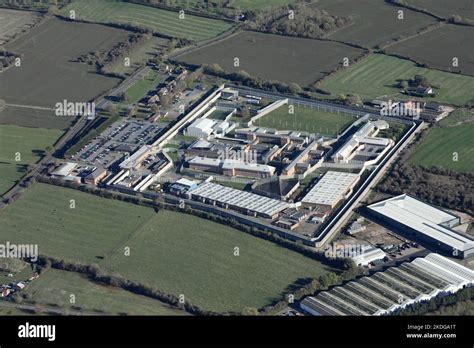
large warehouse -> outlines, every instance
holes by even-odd
[[[300,304],[300,308],[312,315],[337,315],[341,316],[348,315],[362,316],[381,315],[387,314],[414,303],[430,299],[440,295],[454,293],[465,287],[474,286],[474,272],[463,266],[438,254],[432,253],[423,258],[418,258],[411,262],[406,262],[397,267],[392,267],[387,269],[331,289],[327,291],[323,291],[314,296],[306,297]]]
[[[405,194],[367,206],[368,214],[381,222],[386,224],[409,237],[418,240],[426,245],[439,251],[455,257],[466,258],[474,255],[474,239],[467,235],[451,229],[460,223],[459,217],[422,202]]]
[[[359,175],[351,173],[344,172],[328,171],[304,197],[301,202],[304,207],[319,208],[325,211],[330,211],[343,199],[347,193],[349,193],[359,180]]]

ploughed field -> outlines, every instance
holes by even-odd
[[[328,36],[331,39],[354,43],[366,47],[373,47],[387,44],[400,37],[415,34],[422,29],[436,22],[434,18],[425,14],[396,6],[391,5],[383,0],[318,0],[313,2],[312,6],[325,11],[332,15],[349,17],[350,15],[353,19],[353,24],[336,31]],[[399,19],[399,11],[403,9],[403,19]]]
[[[439,0],[406,0],[407,4],[426,11],[430,13],[443,18],[448,19],[453,15],[459,15],[467,19],[474,20],[474,3],[470,0],[457,0],[453,1]]]
[[[391,46],[386,50],[390,53],[395,53],[413,59],[419,63],[425,64],[429,67],[452,72],[460,73],[466,75],[474,76],[474,27],[470,26],[452,25],[445,25],[441,27],[410,39]],[[457,64],[454,66],[454,59],[457,59]]]
[[[241,32],[220,42],[189,52],[177,57],[176,60],[195,65],[210,64],[216,63],[226,71],[230,72],[245,71],[251,75],[268,80],[275,80],[288,83],[295,83],[305,86],[315,82],[343,64],[344,58],[354,59],[362,55],[365,51],[342,44],[325,41],[315,40],[252,32]],[[238,57],[238,66],[234,65]]]
[[[100,268],[117,273],[130,280],[149,285],[176,296],[183,294],[186,300],[204,309],[219,311],[241,311],[246,307],[261,307],[280,299],[292,290],[292,286],[304,284],[310,278],[318,277],[331,269],[321,263],[264,240],[226,226],[192,216],[163,210],[157,213],[152,209],[118,201],[102,198],[77,191],[43,184],[36,184],[22,195],[15,204],[9,205],[0,212],[0,242],[8,241],[19,243],[38,244],[40,254],[88,264],[97,263]],[[130,247],[130,256],[125,255],[125,247]],[[239,256],[235,256],[235,248],[239,248]],[[71,200],[75,203],[75,208],[71,209]]]
[[[0,95],[9,104],[27,106],[36,106],[53,109],[56,103],[65,100],[72,102],[86,102],[91,100],[115,86],[121,80],[96,74],[94,66],[73,62],[78,57],[91,51],[107,51],[119,42],[126,40],[129,34],[127,31],[104,26],[69,22],[53,18],[45,21],[21,37],[7,45],[6,49],[23,55],[21,67],[12,67],[0,75]]]

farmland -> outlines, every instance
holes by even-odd
[[[406,2],[408,5],[417,7],[435,15],[443,18],[448,19],[453,15],[460,15],[465,18],[470,19],[474,19],[474,3],[470,0],[462,0],[450,1],[449,4],[444,0],[407,0]]]
[[[409,161],[414,164],[422,165],[427,167],[436,166],[460,172],[474,172],[474,161],[472,160],[474,156],[474,123],[464,125],[452,127],[433,126],[425,137],[410,156]],[[458,154],[457,161],[453,160],[455,152]]]
[[[199,41],[211,38],[224,32],[230,28],[231,24],[224,21],[189,15],[185,15],[185,19],[180,19],[178,12],[170,11],[141,5],[117,1],[89,0],[80,0],[72,3],[61,10],[62,16],[69,17],[70,10],[74,10],[76,14],[76,19],[97,23],[120,23],[150,30],[154,32],[172,37],[183,38]]]
[[[43,22],[21,37],[5,47],[7,49],[24,55],[20,68],[11,68],[0,75],[0,95],[7,103],[31,106],[39,106],[53,109],[56,103],[65,100],[76,102],[83,102],[91,100],[115,86],[121,80],[96,74],[94,66],[71,62],[82,54],[95,50],[101,51],[109,49],[119,42],[127,39],[128,35],[127,31],[96,25],[66,22],[58,19],[50,19]]]
[[[362,97],[370,100],[382,97],[392,98],[407,98],[407,96],[403,95],[396,86],[398,79],[411,79],[418,74],[426,77],[433,86],[439,86],[439,89],[435,89],[436,97],[435,99],[440,102],[457,105],[463,105],[473,99],[471,92],[474,88],[474,78],[472,77],[418,67],[410,61],[384,55],[375,54],[352,66],[332,76],[323,82],[320,87],[336,95],[350,93],[355,93]]]
[[[106,200],[77,191],[42,184],[38,184],[26,191],[18,201],[4,209],[0,214],[2,222],[0,226],[0,240],[15,240],[21,242],[38,244],[40,254],[49,255],[74,261],[81,261],[85,263],[94,263],[132,236],[134,232],[147,222],[154,213],[152,209],[145,209],[118,201]],[[70,200],[74,200],[76,208],[70,209]]]
[[[38,306],[53,307],[59,306],[61,309],[70,310],[78,310],[90,314],[94,314],[118,315],[124,313],[128,315],[184,315],[187,313],[172,308],[156,300],[146,297],[134,294],[127,291],[109,286],[105,286],[91,281],[82,275],[77,273],[52,269],[48,269],[42,273],[41,277],[30,284],[25,291],[26,296]],[[75,303],[70,304],[70,295],[74,295]]]
[[[63,130],[69,128],[74,118],[72,117],[58,117],[53,110],[45,110],[28,108],[8,106],[0,112],[0,124],[13,125],[24,127],[55,129]]]
[[[24,11],[20,11],[5,9],[0,9],[0,46],[5,44],[14,38],[22,32],[26,30],[40,20],[40,16],[33,12]]]
[[[325,10],[332,15],[343,16],[352,16],[354,24],[339,30],[330,35],[329,38],[346,42],[356,43],[365,47],[373,47],[387,43],[402,36],[410,34],[414,34],[421,29],[435,23],[435,19],[427,15],[406,9],[404,9],[404,17],[402,20],[398,19],[398,12],[400,8],[389,4],[383,1],[371,0],[320,0],[315,2],[312,6]]]
[[[409,57],[420,63],[426,64],[430,67],[447,71],[460,72],[463,74],[474,76],[474,52],[471,47],[474,47],[474,27],[454,25],[446,25],[434,30],[399,43],[389,47],[387,51],[399,54],[403,56]],[[459,58],[459,67],[453,67],[453,57]],[[442,46],[439,45],[442,41]]]
[[[268,80],[276,80],[289,83],[297,83],[303,86],[314,82],[329,73],[342,64],[343,58],[347,57],[351,60],[362,55],[364,51],[341,44],[332,42],[289,37],[252,32],[241,32],[215,44],[178,56],[177,60],[196,65],[218,63],[225,71],[234,72],[243,70],[252,75]],[[234,66],[235,57],[239,58],[239,67]]]
[[[37,183],[33,188],[25,192],[15,204],[7,206],[1,213],[0,240],[39,244],[39,253],[86,263],[98,263],[101,268],[116,271],[131,280],[148,284],[175,295],[184,294],[187,300],[203,308],[221,311],[240,311],[247,306],[260,307],[280,298],[289,285],[324,273],[329,270],[320,263],[266,241],[222,225],[187,215],[163,211],[157,214],[151,209],[112,200],[108,200],[76,191]],[[124,246],[130,247],[130,256],[124,256]],[[70,199],[75,199],[76,209],[70,209]],[[234,247],[240,248],[240,256],[234,256]]]
[[[0,125],[0,194],[2,194],[10,188],[24,175],[25,167],[27,165],[35,163],[41,159],[45,150],[48,146],[52,146],[61,135],[62,131],[56,130],[38,129],[14,126]],[[15,157],[18,153],[20,157]]]
[[[271,7],[281,6],[289,4],[296,2],[296,0],[230,0],[226,8],[231,9],[238,9],[242,11],[255,10],[259,10]],[[169,6],[176,8],[190,9],[192,10],[204,12],[206,13],[213,10],[213,7],[205,8],[205,1],[204,3],[200,0],[170,0],[168,2]]]
[[[348,126],[355,121],[354,117],[344,114],[333,113],[333,112],[323,110],[319,110],[306,107],[298,106],[294,107],[294,114],[289,114],[289,109],[287,106],[283,106],[256,121],[256,125],[270,128],[313,132],[317,132],[321,134],[334,136],[341,133]]]
[[[204,308],[219,311],[242,311],[246,306],[259,307],[266,305],[279,298],[287,286],[308,277],[316,277],[328,270],[319,263],[271,243],[221,225],[191,216],[162,211],[141,228],[134,238],[126,242],[110,257],[103,262],[107,268],[121,273],[129,278],[158,287],[169,293],[182,294],[192,303]],[[124,257],[123,246],[129,246],[132,254],[128,257]],[[234,247],[239,247],[239,256],[234,255]]]

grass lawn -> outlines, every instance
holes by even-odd
[[[425,76],[434,86],[438,86],[441,88],[434,90],[437,95],[434,99],[442,103],[458,105],[463,105],[473,99],[472,90],[474,90],[474,77],[465,76],[461,75],[418,67],[410,61],[384,55],[375,54],[352,66],[337,73],[323,82],[320,87],[325,90],[329,91],[335,95],[351,93],[357,94],[366,99],[374,99],[383,97],[398,98],[407,98],[409,97],[399,93],[399,89],[395,86],[398,79],[410,79],[417,75]]]
[[[148,75],[139,80],[128,89],[126,93],[130,99],[130,100],[126,102],[132,104],[137,102],[146,95],[149,91],[157,86],[160,82],[157,71],[151,70]]]
[[[337,113],[300,106],[294,106],[294,114],[289,114],[289,105],[285,105],[263,117],[255,122],[255,125],[283,130],[293,130],[300,131],[315,132],[326,135],[337,135],[356,120],[354,117],[347,114]]]
[[[124,243],[122,247],[130,246],[131,256],[124,256],[123,248],[118,248],[116,253],[104,261],[104,265],[111,270],[119,272],[128,278],[158,287],[168,293],[183,294],[187,300],[203,308],[219,311],[242,311],[246,306],[261,307],[281,297],[287,286],[311,277],[317,277],[329,270],[318,262],[264,240],[249,235],[225,226],[195,217],[167,211],[162,211],[156,215],[130,240]],[[239,247],[240,256],[234,256],[234,247]]]
[[[224,120],[230,113],[229,111],[217,110],[215,110],[212,114],[208,116],[208,118],[216,120]]]
[[[116,315],[124,313],[128,315],[186,315],[186,312],[174,309],[159,301],[143,296],[134,294],[119,288],[109,286],[105,286],[91,281],[84,276],[78,273],[52,269],[48,269],[42,273],[40,278],[34,281],[28,286],[24,292],[34,303],[46,306],[58,306],[63,309],[80,310],[90,314],[95,312],[112,315]],[[75,303],[71,304],[69,299],[72,294],[75,298]]]
[[[23,176],[27,165],[37,163],[43,156],[46,148],[53,145],[62,134],[62,130],[56,130],[36,128],[31,128],[8,125],[0,125],[0,196],[10,188]],[[19,158],[16,157],[18,152]]]
[[[426,166],[438,166],[460,172],[474,172],[474,123],[459,126],[446,128],[435,126],[433,127],[411,155],[409,159],[410,163]],[[458,152],[458,161],[453,161],[453,153]]]
[[[184,19],[180,19],[178,12],[171,11],[125,2],[110,0],[80,0],[72,3],[61,10],[60,14],[69,18],[69,11],[74,10],[76,14],[76,19],[100,23],[118,23],[127,24],[151,30],[154,32],[164,34],[173,37],[178,37],[198,41],[208,39],[223,33],[231,27],[230,23],[224,21],[189,15],[186,14]]]
[[[241,311],[246,307],[261,307],[279,299],[292,289],[291,285],[304,283],[307,279],[319,276],[331,270],[318,262],[264,240],[252,236],[226,226],[188,215],[166,211],[162,211],[157,214],[151,209],[112,200],[105,199],[73,190],[42,184],[36,184],[22,195],[20,199],[0,212],[0,242],[32,243],[40,245],[38,253],[85,263],[97,263],[102,268],[117,272],[128,279],[147,284],[176,295],[184,294],[187,300],[205,309],[220,311]],[[69,199],[76,199],[76,209],[69,209]],[[125,246],[130,247],[130,256],[123,255]],[[240,256],[234,256],[234,247],[240,248]]]

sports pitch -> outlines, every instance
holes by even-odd
[[[327,111],[322,109],[321,110],[300,106],[294,106],[293,114],[290,113],[290,106],[285,105],[256,121],[255,125],[282,130],[286,130],[305,131],[311,133],[321,133],[319,134],[334,136],[339,134],[357,119],[347,114]]]

